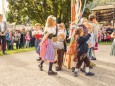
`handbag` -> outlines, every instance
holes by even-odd
[[[98,50],[98,42],[96,42],[94,48],[94,50]]]

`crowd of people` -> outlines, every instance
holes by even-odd
[[[88,19],[86,18],[82,18],[80,24],[76,25],[74,22],[70,24],[69,35],[68,34],[64,24],[60,21],[56,22],[56,17],[55,17],[52,15],[48,16],[46,23],[45,28],[43,28],[42,29],[41,24],[37,23],[35,25],[31,30],[25,30],[25,29],[10,31],[5,27],[5,25],[0,24],[0,41],[2,48],[3,54],[6,54],[5,49],[5,45],[7,44],[7,46],[8,50],[13,49],[13,43],[16,43],[16,47],[17,49],[26,47],[30,47],[35,46],[36,53],[38,54],[38,58],[37,61],[40,61],[38,65],[40,71],[43,71],[43,66],[44,62],[48,61],[49,63],[48,75],[57,75],[57,72],[52,71],[53,64],[57,62],[57,64],[56,71],[62,71],[63,59],[66,54],[73,54],[74,56],[74,57],[72,65],[72,70],[74,73],[75,78],[78,74],[78,70],[80,69],[86,76],[92,76],[95,74],[91,72],[90,73],[90,68],[94,67],[91,65],[92,61],[90,60],[96,60],[95,50],[98,50],[98,46],[99,34],[98,35],[99,25],[97,21],[96,22],[96,17],[94,14],[90,14]],[[114,48],[115,50],[114,43],[113,44],[112,51],[111,55],[115,55],[115,53]],[[70,40],[71,40],[68,49],[67,46],[67,41]],[[0,20],[2,19],[2,15],[0,15]],[[115,38],[113,33],[112,39],[113,38]],[[5,39],[7,43],[5,44]]]
[[[13,47],[15,42],[16,45],[16,49],[18,49],[26,47],[27,48],[31,46],[30,43],[31,45],[31,41],[32,35],[31,37],[30,31],[25,31],[25,29],[21,29],[23,30],[13,30],[15,31],[12,30],[8,31],[10,30],[6,30],[6,40],[7,48],[8,50],[12,50],[15,48]]]
[[[111,24],[108,24],[108,26],[102,26],[102,27],[99,31],[98,36],[99,42],[103,42],[107,43],[112,41],[111,35],[114,29],[115,28],[111,27]]]
[[[30,29],[26,29],[22,27],[21,29],[11,29],[7,27],[6,22],[3,21],[3,16],[4,15],[0,14],[0,22],[4,22],[2,23],[0,23],[0,50],[2,50],[3,54],[8,54],[4,51],[8,50],[12,50],[16,48],[17,49],[26,48],[33,47],[37,46],[35,42],[36,36],[35,37],[34,33],[36,30],[37,26],[40,26],[40,27],[43,31],[43,27],[42,29],[41,26],[42,25],[35,25],[35,27],[33,27]]]
[[[83,18],[81,24],[78,25],[78,26],[74,23],[71,24],[70,30],[69,37],[67,38],[66,31],[65,27],[63,23],[56,23],[56,18],[52,15],[47,18],[45,29],[44,32],[45,33],[42,39],[42,41],[40,37],[38,44],[37,43],[38,47],[39,48],[35,48],[39,50],[39,57],[38,61],[40,61],[39,65],[38,66],[42,72],[43,70],[43,65],[45,61],[48,61],[49,63],[48,75],[57,75],[57,72],[55,72],[52,70],[53,64],[56,60],[55,58],[56,56],[57,55],[57,63],[56,71],[62,71],[62,67],[63,61],[64,56],[67,56],[64,54],[74,54],[75,58],[73,59],[73,63],[75,63],[75,65],[73,65],[72,70],[74,72],[74,76],[77,76],[79,68],[83,72],[85,72],[85,75],[88,76],[92,76],[95,74],[89,71],[91,70],[88,69],[92,68],[91,64],[90,66],[91,60],[96,60],[95,51],[96,50],[98,49],[98,24],[96,20],[96,16],[91,14],[88,21],[87,18]],[[71,41],[69,46],[67,49],[66,41],[67,41],[66,39],[71,39]],[[39,32],[35,35],[42,35]],[[72,51],[76,50],[75,51],[75,52]],[[57,54],[55,53],[57,52]],[[83,64],[83,68],[82,66]]]
[[[9,50],[13,50],[14,48],[14,43],[16,45],[16,49],[24,48],[33,47],[34,47],[34,42],[35,40],[33,36],[32,35],[32,30],[27,30],[23,28],[24,29],[11,30],[7,29],[5,32],[5,41],[7,41],[3,44],[5,44],[5,51],[6,49]]]

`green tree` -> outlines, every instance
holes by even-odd
[[[40,24],[45,24],[45,22],[47,18],[49,15],[53,15],[57,17],[57,18],[62,20],[62,22],[66,23],[68,26],[68,24],[71,19],[70,20],[71,16],[71,0],[8,0],[9,4],[9,7],[10,11],[8,13],[8,21],[12,23],[12,22],[16,22],[17,24],[21,24],[27,22],[26,16],[27,18],[27,15],[33,24],[37,22],[42,23]],[[85,16],[89,15],[89,11],[87,8],[84,14],[85,14]],[[87,4],[88,3],[94,0],[87,0]],[[82,0],[82,5],[84,2],[84,0]]]

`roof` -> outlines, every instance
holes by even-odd
[[[92,9],[92,11],[104,10],[111,9],[115,9],[115,5],[106,5],[102,6],[98,6]]]

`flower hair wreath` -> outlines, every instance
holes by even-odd
[[[53,20],[56,21],[56,17],[53,17]]]

